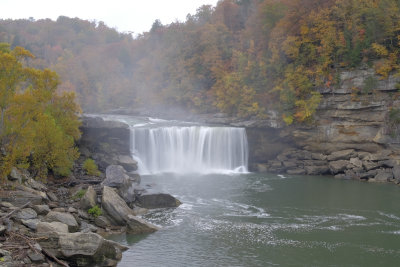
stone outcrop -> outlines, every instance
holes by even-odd
[[[352,71],[343,71],[340,75],[341,84],[336,88],[318,88],[323,97],[315,115],[315,120],[313,125],[290,126],[276,129],[275,137],[280,141],[285,141],[288,146],[282,147],[281,151],[275,150],[276,156],[272,158],[266,156],[263,161],[256,157],[252,166],[254,170],[296,174],[333,174],[338,178],[353,179],[361,179],[373,181],[397,181],[395,174],[398,175],[400,160],[400,145],[399,128],[391,110],[400,110],[400,100],[395,97],[394,93],[398,90],[396,86],[400,82],[400,78],[391,74],[387,80],[381,80],[375,74],[373,69],[361,69]],[[366,84],[368,79],[376,81],[375,88],[366,90]],[[267,133],[272,129],[265,129]]]
[[[87,158],[93,158],[98,165],[100,170],[104,172],[109,165],[122,165],[126,170],[131,171],[137,170],[137,162],[131,158],[129,145],[130,139],[130,133],[129,126],[122,122],[109,120],[105,120],[99,117],[86,116],[82,118],[83,123],[81,127],[82,136],[78,144],[82,154]]]

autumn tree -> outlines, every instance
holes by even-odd
[[[59,82],[57,74],[47,69],[42,70],[29,67],[28,62],[33,56],[30,52],[18,46],[12,50],[6,45],[2,43],[0,53],[0,74],[1,117],[2,119],[0,141],[1,152],[0,159],[0,168],[2,177],[8,174],[13,166],[29,168],[39,176],[44,178],[49,169],[55,174],[68,175],[79,154],[74,144],[76,140],[80,137],[78,116],[79,108],[75,103],[73,94],[67,93],[60,95],[56,93]]]

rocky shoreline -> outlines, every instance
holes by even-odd
[[[400,185],[400,166],[398,163],[400,159],[389,150],[382,150],[377,153],[359,152],[353,149],[332,152],[331,154],[314,153],[304,150],[288,150],[278,155],[275,160],[271,160],[264,164],[257,164],[256,168],[261,172],[284,173],[295,175],[333,175],[336,179],[357,180],[372,182],[388,182]]]
[[[160,229],[139,217],[153,208],[171,208],[179,206],[180,202],[171,195],[153,191],[149,185],[141,186],[140,176],[136,173],[137,163],[125,154],[118,146],[127,140],[115,140],[115,133],[122,130],[125,126],[117,127],[114,122],[101,122],[97,125],[95,120],[83,125],[83,131],[84,135],[79,145],[82,152],[81,157],[75,165],[73,175],[67,178],[61,179],[49,176],[46,184],[36,180],[26,171],[14,168],[0,191],[0,266],[115,266],[122,257],[122,252],[129,248],[105,238],[108,234],[125,232],[133,234],[151,233]],[[89,157],[96,158],[100,163],[101,176],[91,176],[86,174],[83,167],[84,160]],[[93,132],[101,126],[102,131],[97,131],[102,138],[97,140]],[[92,142],[85,142],[86,138]]]

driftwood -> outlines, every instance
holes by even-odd
[[[52,253],[45,249],[41,248],[39,249],[34,246],[38,243],[34,240],[42,239],[41,237],[39,238],[33,238],[14,232],[10,232],[7,234],[12,241],[12,243],[7,243],[6,241],[3,245],[3,249],[17,250],[18,252],[19,257],[24,256],[25,252],[26,254],[26,249],[29,249],[37,253],[39,253],[43,255],[48,263],[52,266],[53,266],[49,260],[56,262],[60,265],[66,267],[70,267],[67,263],[59,259],[52,254]],[[18,239],[23,242],[24,245],[20,245],[22,244],[17,242]]]
[[[51,253],[47,250],[42,248],[42,251],[44,255],[52,259],[58,263],[59,264],[65,267],[69,267],[70,266],[66,263],[62,261],[57,258]]]

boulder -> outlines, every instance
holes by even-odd
[[[337,161],[333,161],[329,162],[329,167],[331,171],[332,174],[336,174],[339,173],[344,172],[344,171],[349,163],[349,161],[345,160],[339,160]]]
[[[109,165],[106,169],[106,178],[102,183],[102,185],[110,187],[119,188],[127,186],[130,186],[129,176],[127,175],[125,170],[122,166],[118,165]]]
[[[137,197],[137,203],[138,203],[140,207],[148,209],[163,208],[174,207],[178,207],[181,203],[179,200],[172,196],[168,194],[150,191],[148,191],[144,193]]]
[[[72,266],[116,266],[118,262],[122,257],[122,252],[129,248],[105,239],[99,235],[94,233],[85,233],[79,232],[77,233],[61,233],[59,234],[53,233],[49,235],[45,235],[48,239],[38,240],[39,244],[55,256],[61,259],[67,260]]]
[[[129,172],[134,171],[136,171],[138,167],[137,166],[137,161],[134,160],[131,156],[125,155],[118,155],[117,159],[118,165],[121,165],[125,170]]]
[[[15,216],[15,218],[22,220],[26,220],[33,219],[37,218],[37,213],[31,208],[27,208],[20,210]]]
[[[68,225],[63,223],[54,221],[55,222],[40,222],[37,224],[36,231],[39,233],[46,233],[50,232],[61,233],[68,233]]]
[[[117,225],[126,225],[126,217],[129,213],[130,214],[134,215],[132,210],[131,210],[123,199],[111,188],[107,186],[104,186],[103,190],[102,201],[102,207],[104,211],[108,214],[111,220],[111,221]]]
[[[50,212],[50,209],[48,205],[34,205],[32,208],[36,211],[38,215],[45,215]]]
[[[127,217],[128,218],[127,223],[127,227],[128,225],[127,231],[132,234],[138,234],[147,233],[151,233],[156,231],[160,229],[159,228],[151,224],[140,218],[129,214]]]
[[[95,206],[97,201],[97,196],[96,192],[91,185],[90,185],[86,191],[85,195],[81,198],[80,202],[80,206],[83,210],[87,210]]]
[[[348,160],[356,155],[356,152],[353,150],[355,149],[350,149],[346,150],[336,151],[327,156],[327,160],[330,161],[347,160]]]
[[[38,223],[39,225],[40,220],[38,219],[30,219],[26,220],[22,219],[21,221],[23,225],[24,225],[29,228],[33,230],[36,230],[37,228]]]
[[[105,212],[108,216],[113,224],[121,226],[125,226],[126,224],[130,228],[135,228],[130,231],[137,233],[153,232],[159,229],[155,226],[150,224],[136,217],[133,210],[129,208],[125,201],[111,188],[105,185],[103,189],[102,202],[102,207]]]
[[[65,224],[68,225],[68,228],[70,232],[76,232],[79,228],[79,226],[74,216],[69,213],[59,212],[53,211],[51,211],[45,216],[44,221],[49,222],[60,222]]]
[[[118,165],[111,165],[107,167],[106,172],[106,178],[102,183],[102,185],[110,187],[117,188],[118,189],[118,193],[127,203],[131,203],[135,200],[134,181],[130,177],[122,166]]]

